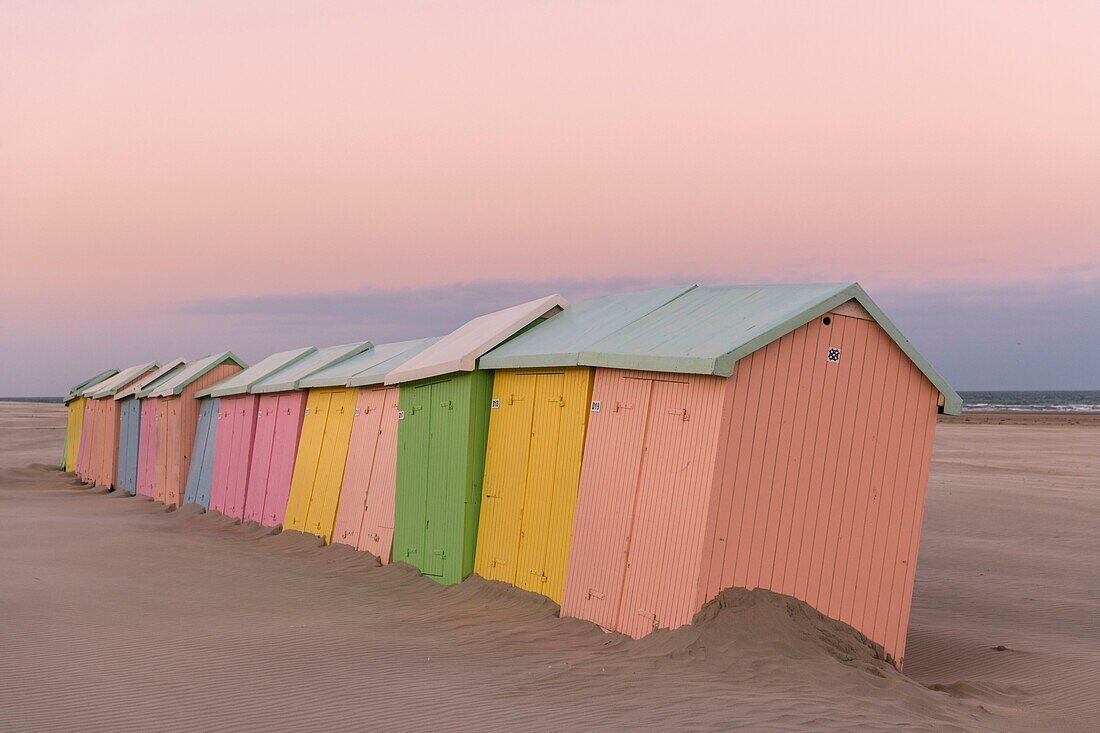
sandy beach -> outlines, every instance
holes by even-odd
[[[877,658],[860,635],[791,599],[764,592],[729,591],[702,611],[692,625],[634,641],[576,620],[561,620],[552,602],[474,577],[458,586],[441,587],[402,563],[380,568],[371,556],[292,532],[281,533],[186,509],[170,513],[151,501],[81,487],[74,477],[58,472],[66,411],[59,405],[0,402],[0,730],[375,730],[379,731],[530,730],[1095,730],[1100,719],[1100,459],[1100,416],[971,415],[942,421],[937,430],[904,674]]]

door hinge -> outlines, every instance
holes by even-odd
[[[591,599],[603,600],[605,597],[605,595],[594,588],[588,588],[585,596],[586,600],[593,600]]]

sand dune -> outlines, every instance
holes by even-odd
[[[81,487],[72,478],[41,466],[0,470],[0,730],[298,729],[351,730],[885,730],[1094,730],[1100,669],[1096,570],[1100,428],[947,424],[940,426],[904,676],[882,661],[859,634],[792,599],[761,591],[729,590],[701,611],[692,625],[634,641],[576,620],[560,620],[553,602],[478,578],[442,588],[404,564],[380,567],[372,556],[293,532],[280,533],[188,508],[173,513],[150,501]],[[21,439],[10,454],[5,431],[0,465],[15,465],[27,455],[56,453],[61,436],[46,430],[51,447]]]

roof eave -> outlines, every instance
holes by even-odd
[[[586,366],[656,372],[713,375],[715,368],[715,360],[708,357],[637,355],[610,354],[594,352],[582,352],[579,356],[578,365]]]
[[[577,366],[581,355],[577,352],[561,353],[543,353],[531,355],[506,355],[494,356],[491,352],[479,359],[479,368],[486,369],[514,369],[548,367],[564,367]]]

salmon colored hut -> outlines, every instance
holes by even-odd
[[[116,487],[132,496],[137,494],[142,401],[138,395],[143,390],[151,386],[187,362],[183,358],[178,358],[160,367],[136,382],[118,392],[114,397],[119,415],[119,433],[118,464],[116,474]]]
[[[67,410],[66,436],[63,448],[62,467],[64,471],[76,471],[86,408],[87,398],[82,395],[83,391],[100,383],[119,372],[112,368],[71,387],[64,400]]]
[[[158,362],[149,362],[129,367],[92,388],[86,389],[83,394],[88,400],[88,410],[92,416],[89,425],[91,433],[84,446],[88,454],[83,463],[81,477],[84,481],[100,486],[114,487],[118,459],[119,419],[117,407],[114,397],[117,392],[140,380],[160,366]]]
[[[458,583],[473,570],[494,373],[478,368],[478,358],[529,327],[569,306],[566,300],[557,294],[472,319],[387,374],[385,385],[400,385],[397,473],[393,551],[394,560],[408,562],[441,583]]]
[[[342,480],[338,488],[338,506],[330,539],[375,554],[384,565],[390,561],[394,520],[398,397],[399,387],[385,387],[382,383],[387,373],[437,340],[429,338],[379,345],[301,380],[302,386],[317,389],[351,388],[355,393],[355,406]],[[338,460],[339,450],[328,453],[334,462]]]
[[[284,529],[312,533],[330,541],[351,429],[356,390],[340,387],[308,389],[299,441],[296,449],[290,488],[283,523]],[[273,383],[265,384],[265,389],[305,388],[302,381],[320,371],[333,368],[371,349],[371,342],[366,342],[322,349],[312,358],[289,369]]]
[[[635,637],[688,623],[702,604],[727,587],[764,588],[795,597],[861,631],[901,667],[936,416],[940,411],[958,415],[962,402],[857,284],[699,287],[602,340],[580,356],[580,363],[597,366],[562,612]]]
[[[202,401],[185,496],[185,503],[193,503],[242,519],[255,435],[259,396],[248,392],[252,386],[316,351],[312,346],[274,354],[218,383],[195,393]]]
[[[580,352],[688,291],[689,287],[672,287],[593,298],[575,304],[481,357],[480,368],[494,370],[493,395],[474,571],[486,579],[498,580],[547,596],[560,604],[574,519],[594,369],[578,365]]]
[[[156,448],[154,490],[154,499],[177,508],[182,504],[199,415],[199,400],[194,396],[196,392],[241,370],[247,365],[230,352],[224,352],[192,361],[150,391],[147,398],[156,398]]]
[[[157,455],[157,436],[158,410],[161,406],[158,398],[149,396],[151,392],[158,388],[185,368],[189,362],[184,359],[176,359],[174,364],[166,365],[156,377],[152,377],[134,394],[140,403],[140,420],[138,446],[137,485],[137,495],[154,498]]]

